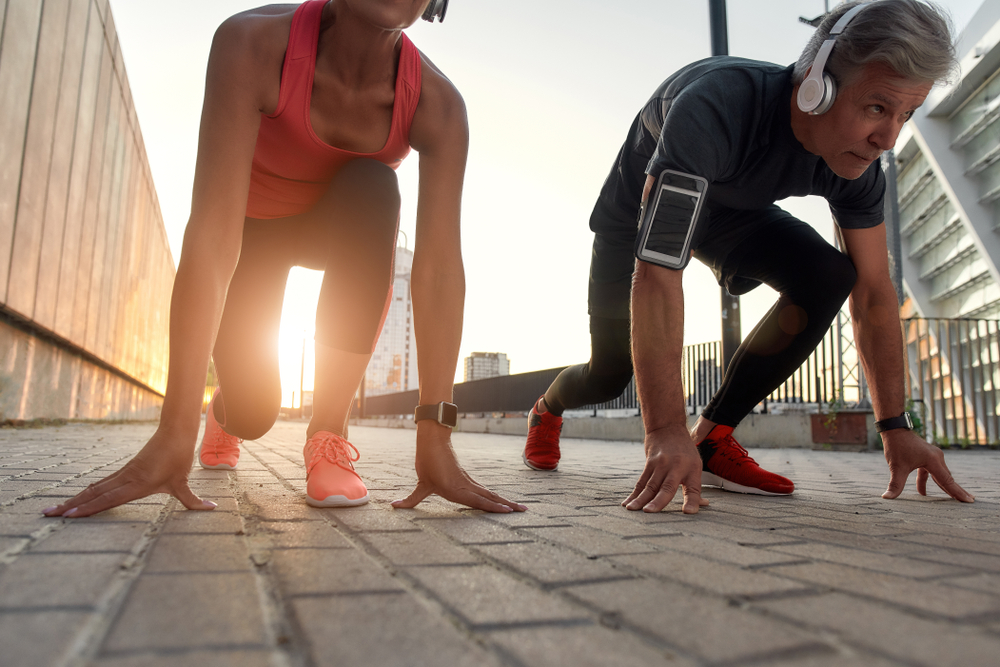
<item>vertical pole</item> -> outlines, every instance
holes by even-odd
[[[727,13],[725,0],[709,0],[711,41],[712,56],[728,55],[728,44]]]
[[[723,287],[721,291],[722,356],[722,369],[724,374],[742,340],[739,304],[739,297],[733,296]],[[713,56],[721,56],[728,55],[728,34],[726,0],[709,0],[711,44],[711,52]]]
[[[990,322],[986,322],[987,346],[987,355],[989,367],[991,412],[993,417],[994,429],[994,435],[999,442],[1000,440],[1000,417],[997,410],[997,397],[996,393],[997,373],[993,352],[997,331],[997,325],[995,320],[993,330],[991,333]]]
[[[897,296],[898,305],[902,307],[903,299],[903,287],[902,283],[903,273],[897,182],[897,174],[894,153],[891,149],[882,154],[881,160],[886,182],[884,206],[884,217],[886,228],[891,280]]]
[[[306,342],[305,331],[304,333],[302,343],[302,352],[300,370],[299,404],[299,413],[298,413],[300,420],[304,415],[304,370],[305,356]]]

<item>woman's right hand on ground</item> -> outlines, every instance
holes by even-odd
[[[391,502],[392,507],[399,509],[413,508],[431,494],[436,494],[450,501],[488,512],[504,513],[525,511],[527,507],[504,498],[477,483],[460,467],[450,442],[451,429],[426,421],[418,423],[417,450],[415,465],[418,481],[416,488],[407,498]]]
[[[168,493],[178,499],[189,510],[210,510],[216,507],[215,503],[198,498],[190,489],[188,479],[194,456],[193,448],[157,431],[138,454],[118,471],[98,482],[92,484],[67,502],[44,511],[45,515],[51,517],[86,517],[140,498],[159,493]]]

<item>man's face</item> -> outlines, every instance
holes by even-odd
[[[883,152],[892,148],[903,125],[923,102],[933,86],[933,82],[908,81],[901,79],[890,69],[882,65],[869,65],[853,83],[841,89],[831,110],[825,114],[811,118],[814,122],[807,150],[822,157],[832,171],[841,177],[852,180],[861,176],[872,162],[880,157]]]

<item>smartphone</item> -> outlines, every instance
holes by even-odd
[[[703,201],[708,189],[708,181],[702,177],[665,169],[660,175],[644,206],[640,211],[639,228],[635,248],[635,255],[638,259],[673,269],[683,269],[690,260],[692,243]]]

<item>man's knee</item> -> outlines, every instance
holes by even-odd
[[[857,281],[857,272],[850,258],[845,254],[839,251],[834,250],[825,256],[819,266],[823,283],[822,288],[824,292],[830,296],[831,302],[836,302],[838,309],[849,296]]]
[[[830,247],[809,257],[808,268],[795,283],[795,287],[785,292],[792,301],[810,310],[816,309],[816,314],[836,313],[849,296],[857,280],[857,272],[850,258],[845,254]]]
[[[621,396],[630,384],[633,374],[631,364],[620,369],[617,373],[611,374],[591,374],[590,378],[592,383],[599,389],[599,399],[594,403],[601,403],[614,400]]]

